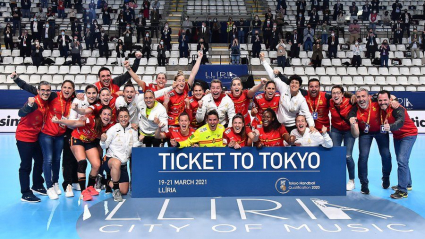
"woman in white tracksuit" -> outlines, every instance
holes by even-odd
[[[118,117],[118,122],[105,133],[101,135],[101,139],[100,144],[103,149],[106,149],[106,154],[104,158],[104,169],[111,174],[112,181],[108,182],[109,186],[113,188],[113,197],[115,201],[122,202],[122,194],[127,194],[129,187],[129,178],[127,168],[127,163],[130,157],[131,157],[132,147],[139,147],[138,135],[137,131],[131,128],[130,120],[130,116],[127,108],[124,107],[119,109],[117,119]]]
[[[323,126],[322,130],[322,134],[318,131],[316,130],[313,132],[309,129],[306,121],[306,117],[303,115],[298,115],[296,118],[296,129],[293,129],[290,134],[290,138],[295,137],[295,140],[294,145],[299,146],[320,146],[320,145],[326,148],[330,148],[334,146],[332,140],[327,132],[327,127]]]

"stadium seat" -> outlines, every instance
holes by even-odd
[[[398,77],[397,78],[397,84],[402,85],[407,85],[409,84],[406,76],[400,76]]]
[[[80,74],[80,70],[81,70],[80,66],[76,65],[78,66],[71,66],[69,69],[69,74]]]
[[[124,68],[121,66],[115,66],[113,69],[113,70],[112,74],[116,75],[120,75],[124,73]]]
[[[157,68],[156,66],[156,70],[155,74],[164,73],[168,72],[166,71],[166,67],[164,67],[158,66]]]
[[[70,69],[69,66],[60,66],[59,69],[59,74],[68,74],[70,73]],[[50,69],[49,70],[50,72]]]
[[[416,76],[412,76],[408,77],[408,84],[411,85],[420,85],[419,80],[420,79]]]
[[[63,75],[53,75],[53,78],[52,83],[55,84],[61,84],[63,81]]]
[[[58,74],[59,72],[59,67],[57,66],[50,66],[48,69],[48,74]],[[42,67],[39,67],[38,72],[40,74],[44,72],[40,72],[40,68]]]
[[[91,73],[91,67],[89,66],[82,66],[80,72],[80,74],[82,74],[86,75]]]
[[[401,74],[400,73],[398,67],[390,67],[389,70],[389,75],[393,76],[397,76]]]
[[[353,75],[354,76],[358,75],[357,70],[357,68],[353,67],[347,67],[347,74],[349,75]]]
[[[357,71],[358,73],[358,75],[368,75],[368,68],[366,67],[358,67]]]
[[[386,81],[385,77],[381,76],[377,76],[375,79],[375,84],[381,85],[385,85],[387,84]]]
[[[86,60],[86,65],[92,66],[90,65],[96,65],[96,58],[88,57]]]
[[[396,85],[397,83],[396,77],[392,76],[390,76],[386,78],[386,85]]]
[[[405,87],[403,86],[394,86],[394,91],[405,91]],[[386,86],[382,87],[385,88],[385,87]]]
[[[146,67],[145,72],[145,74],[151,75],[155,74],[155,67],[153,67],[149,66],[151,67]]]
[[[363,77],[359,76],[354,76],[353,79],[353,83],[356,85],[362,85],[364,84],[363,79]]]
[[[337,75],[343,76],[347,75],[347,71],[345,67],[337,67],[336,71]]]
[[[337,75],[336,71],[334,67],[327,67],[326,70],[326,74],[330,76],[332,76]]]
[[[365,76],[364,79],[364,84],[369,85],[375,85],[375,81],[373,76]]]
[[[24,63],[24,61],[23,57],[14,57],[14,59],[13,64],[16,65],[20,65]],[[29,59],[32,59],[28,57],[26,57]]]
[[[371,87],[371,91],[379,92],[381,89],[381,87],[379,86],[374,86],[372,85]]]
[[[75,78],[75,84],[81,84],[85,83],[85,75],[81,74],[80,75],[76,75]]]
[[[30,78],[29,83],[34,84],[38,84],[40,81],[40,75],[31,75]]]
[[[325,85],[324,86],[328,85],[332,85],[331,82],[330,77],[328,76],[322,76],[321,75],[320,80],[321,85]]]
[[[415,75],[419,76],[421,75],[420,68],[418,67],[410,67],[410,75]]]
[[[388,68],[384,67],[379,67],[379,71],[378,75],[382,76],[386,76],[390,74],[389,73]]]
[[[285,67],[284,70],[284,75],[293,75],[294,74],[293,69],[292,67]]]
[[[417,91],[417,88],[414,86],[406,86],[406,91]]]
[[[168,65],[178,65],[178,58],[169,58],[169,62]],[[258,59],[258,66],[259,64],[259,60],[258,58],[254,58],[251,60],[251,65],[252,63],[252,62],[254,59]]]
[[[332,66],[331,60],[329,59],[322,59],[322,66]]]
[[[294,70],[294,74],[299,75],[304,75],[304,68],[302,67],[295,67]]]
[[[294,66],[301,66],[302,65],[301,62],[300,58],[292,58],[291,64]],[[254,57],[253,59],[255,59]]]
[[[55,65],[60,66],[58,65],[63,65],[65,62],[65,58],[63,57],[58,57],[56,58],[55,59]]]
[[[144,76],[143,76],[142,80],[145,82],[149,83],[153,82],[152,78],[153,80],[152,76],[148,76],[146,75]]]
[[[368,70],[368,75],[379,75],[378,69],[375,67],[369,67]]]
[[[332,76],[331,80],[331,84],[334,85],[341,85],[342,83],[341,76]]]
[[[11,65],[6,65],[4,71],[4,73],[9,74],[13,73],[14,71],[15,73],[15,66]]]
[[[86,79],[86,83],[89,84],[95,84],[93,83],[97,82],[98,78],[97,80],[97,75],[88,75]]]
[[[188,58],[180,58],[179,61],[179,65],[183,66],[187,66],[188,64]]]
[[[406,76],[410,75],[410,71],[408,67],[400,67],[399,71],[400,69],[400,75],[402,75]]]
[[[313,67],[306,67],[304,72],[305,74],[305,75],[309,76],[316,75],[315,70]]]
[[[64,78],[64,80],[68,80],[74,82],[74,75],[65,75]]]
[[[342,79],[342,85],[353,85],[353,82],[352,77],[348,76],[343,76]]]

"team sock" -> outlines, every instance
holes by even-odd
[[[78,177],[78,182],[80,186],[82,192],[83,191],[86,189],[86,177],[80,177],[79,179]]]
[[[89,175],[88,186],[87,184],[88,187],[96,185],[95,184],[96,176]]]
[[[119,182],[115,182],[114,180],[113,184],[113,188],[114,190],[117,189],[119,190]]]

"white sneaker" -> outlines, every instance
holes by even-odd
[[[346,190],[349,191],[353,190],[355,188],[355,184],[354,180],[349,180],[346,185]]]
[[[59,185],[58,183],[54,183],[53,187],[57,195],[61,195],[62,191],[60,190]]]
[[[69,184],[68,184],[66,189],[65,196],[68,197],[74,197],[73,189],[71,185]]]
[[[79,183],[73,183],[72,186],[74,190],[81,191],[81,188]]]
[[[54,188],[55,187],[52,187],[47,190],[47,195],[48,195],[50,199],[54,200],[58,199],[58,196]]]

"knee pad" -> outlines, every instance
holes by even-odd
[[[86,173],[87,165],[87,160],[80,160],[82,161],[78,161],[78,165],[77,172],[80,173]]]

